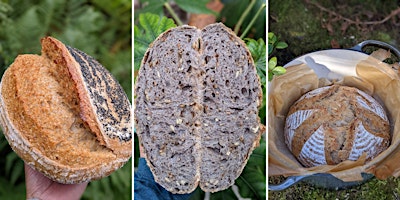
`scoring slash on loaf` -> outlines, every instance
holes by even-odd
[[[183,26],[168,30],[159,36],[150,46],[143,59],[136,85],[136,106],[135,111],[136,131],[143,147],[147,162],[157,182],[172,193],[191,193],[199,184],[202,190],[214,192],[225,189],[232,185],[243,169],[253,149],[258,145],[263,129],[258,116],[258,108],[261,102],[262,94],[260,83],[251,55],[243,42],[228,28],[219,23],[210,25],[201,30],[190,26]]]
[[[324,87],[308,92],[292,105],[287,116],[284,132],[286,144],[291,151],[305,167],[311,167],[321,165],[334,165],[346,160],[356,160],[365,152],[367,156],[365,160],[369,161],[388,148],[390,141],[390,125],[384,109],[376,100],[364,92],[352,87],[334,85]]]
[[[131,105],[122,88],[109,72],[94,59],[81,51],[65,45],[52,37],[46,37],[41,40],[42,46],[42,55],[19,55],[3,75],[0,86],[0,100],[1,122],[5,136],[13,150],[28,164],[54,181],[68,184],[85,182],[102,178],[108,175],[122,166],[131,156],[131,140],[132,136],[130,114]]]

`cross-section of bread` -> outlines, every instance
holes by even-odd
[[[91,57],[76,49],[67,46],[53,38],[47,37],[42,39],[42,55],[19,55],[3,75],[0,88],[0,96],[1,122],[5,136],[13,150],[27,163],[53,180],[62,183],[78,183],[97,179],[107,176],[122,166],[131,156],[131,142],[130,103],[122,88],[107,70]]]
[[[228,188],[241,173],[252,151],[258,144],[262,131],[258,116],[258,110],[261,100],[262,93],[260,84],[252,58],[244,43],[228,28],[219,23],[210,25],[201,30],[190,26],[181,26],[165,32],[154,41],[144,56],[136,84],[136,92],[135,117],[137,134],[143,146],[148,164],[157,182],[172,193],[188,193],[192,191],[199,185],[205,191],[215,192]]]

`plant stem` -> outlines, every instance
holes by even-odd
[[[237,23],[235,27],[234,26],[234,30],[235,34],[239,34],[238,33],[242,24],[244,20],[251,10],[255,4],[256,2],[256,0],[251,0],[250,4],[249,5],[242,14]]]
[[[262,10],[264,10],[264,9],[266,6],[266,4],[262,4],[260,8],[258,10],[255,15],[246,28],[243,32],[240,37],[242,39],[246,36],[247,32],[248,32],[255,22],[258,16],[260,15]]]
[[[164,5],[168,11],[172,16],[177,23],[178,27],[179,26],[183,25],[182,21],[181,21],[170,5],[168,2],[165,2]]]

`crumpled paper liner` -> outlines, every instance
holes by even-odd
[[[279,175],[290,176],[307,175],[317,173],[328,173],[346,182],[363,180],[361,173],[369,173],[374,175],[380,179],[385,179],[390,176],[398,177],[400,174],[400,116],[400,80],[397,74],[390,66],[371,56],[367,59],[362,61],[356,66],[356,70],[358,77],[353,77],[347,76],[340,80],[333,80],[319,79],[312,69],[304,64],[288,67],[286,74],[274,78],[270,84],[269,90],[268,119],[268,170],[269,176],[275,176]],[[387,113],[391,123],[391,130],[392,138],[389,148],[369,162],[365,162],[366,155],[364,154],[356,161],[345,161],[336,165],[323,165],[310,168],[303,167],[292,154],[287,147],[284,141],[283,129],[286,115],[291,105],[306,92],[330,84],[340,84],[355,87],[371,95],[386,107]]]

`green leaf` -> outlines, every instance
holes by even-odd
[[[140,14],[147,13],[152,13],[161,16],[163,15],[163,9],[164,3],[169,2],[166,0],[141,0],[142,5],[144,5],[143,8],[136,10],[135,8],[135,18],[137,18]]]
[[[274,69],[276,67],[277,63],[277,57],[273,57],[269,59],[268,66],[268,70],[270,71]]]
[[[268,35],[268,44],[275,44],[275,43],[277,40],[277,38],[273,32],[269,32]]]
[[[236,25],[239,19],[250,3],[250,0],[224,0],[220,1],[224,4],[224,6],[220,13],[219,20],[224,22],[225,25],[232,28]],[[258,16],[255,22],[247,35],[247,37],[251,36],[253,38],[262,38],[266,41],[266,12],[264,11]],[[255,0],[255,4],[246,17],[241,26],[241,32],[249,25],[251,20],[256,14],[258,10],[267,1],[263,0]]]
[[[256,40],[249,38],[245,38],[246,44],[251,54],[256,66],[257,72],[261,80],[261,84],[265,86],[266,80],[266,45],[263,39],[261,38],[256,41]]]
[[[275,75],[281,75],[285,73],[286,73],[286,69],[284,67],[278,66],[276,67],[272,70],[272,73]]]
[[[141,62],[147,49],[152,42],[162,33],[171,28],[176,27],[173,20],[165,17],[161,17],[157,15],[149,13],[139,15],[139,24],[134,26],[134,70],[138,70]]]
[[[256,40],[250,38],[246,38],[244,39],[249,50],[255,63],[258,76],[259,76],[263,92],[263,97],[267,96],[266,95],[266,91],[265,87],[266,83],[266,45],[263,39],[261,38],[256,41]],[[266,98],[263,98],[261,105],[259,115],[262,122],[266,121],[265,110]]]
[[[175,0],[175,2],[179,7],[187,12],[191,13],[195,13],[199,14],[203,13],[204,14],[216,14],[215,12],[207,8],[206,5],[209,1],[210,0],[198,0],[194,1],[182,0]]]
[[[268,81],[271,81],[273,78],[274,74],[272,72],[268,72]]]
[[[236,180],[236,184],[239,188],[241,196],[246,197],[250,197],[253,199],[266,199],[266,170],[265,172],[266,166],[266,142],[263,137],[260,141],[260,146],[253,151],[247,164],[239,178]]]
[[[275,47],[275,48],[279,49],[283,49],[289,46],[288,45],[286,42],[284,42],[281,41],[277,43]]]
[[[275,47],[271,44],[268,44],[268,54],[271,54],[273,52],[274,48]]]

